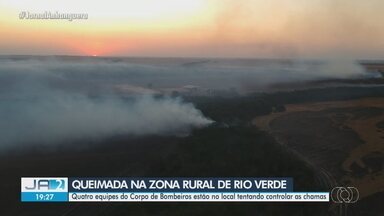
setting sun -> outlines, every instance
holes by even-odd
[[[27,53],[93,55],[186,56],[199,56],[274,57],[283,58],[292,56],[320,57],[318,56],[341,55],[374,57],[381,57],[384,43],[381,39],[384,34],[384,16],[379,9],[384,7],[383,1],[373,0],[369,5],[361,1],[353,0],[346,4],[335,4],[328,0],[301,1],[293,2],[273,0],[269,1],[251,0],[238,1],[232,0],[124,0],[94,1],[88,0],[82,1],[72,0],[64,1],[54,0],[50,1],[38,0],[1,0],[0,5],[0,47],[3,53]],[[46,17],[47,14],[70,16],[70,19]],[[353,8],[360,8],[359,14],[353,13]],[[81,14],[80,18],[72,16]],[[45,17],[36,19],[39,15]]]

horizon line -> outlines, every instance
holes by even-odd
[[[130,58],[134,59],[137,58],[160,59],[210,59],[237,60],[235,59],[242,60],[273,60],[286,61],[299,60],[310,61],[327,60],[324,58],[288,58],[280,57],[282,58],[274,57],[239,57],[207,56],[152,56],[144,56],[136,55],[138,56],[120,55],[93,55],[59,54],[0,54],[0,57],[71,57],[94,58],[98,58],[102,59],[113,58]],[[359,59],[350,59],[359,62],[384,62],[384,59],[379,59],[361,58]]]

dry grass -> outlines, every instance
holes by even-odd
[[[375,153],[384,154],[384,130],[376,127],[377,122],[384,121],[384,113],[381,114],[363,118],[357,118],[352,115],[347,115],[347,119],[341,122],[336,122],[340,125],[350,128],[357,134],[364,144],[358,146],[348,152],[348,156],[342,163],[341,167],[347,174],[339,181],[344,182],[349,182],[349,185],[357,187],[361,193],[361,197],[365,197],[380,191],[384,191],[384,174],[383,170],[376,172],[370,172],[362,177],[355,177],[351,174],[352,170],[351,167],[353,164],[359,166],[363,169],[368,168],[362,159],[370,154]],[[270,123],[277,118],[290,113],[308,111],[317,112],[335,108],[384,108],[384,98],[364,98],[364,99],[344,101],[324,102],[313,103],[293,104],[286,105],[286,111],[281,113],[275,113],[265,116],[261,116],[254,119],[253,123],[258,127],[273,134],[273,129],[270,128]],[[330,115],[331,121],[340,121],[333,118],[334,116]]]

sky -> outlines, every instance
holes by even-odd
[[[220,57],[251,58],[329,58],[338,57],[360,59],[384,59],[384,1],[380,0],[363,1],[359,0],[103,0],[99,1],[81,0],[0,0],[0,54],[33,55],[74,55],[97,56],[144,56],[167,57]],[[31,19],[27,17],[46,12],[65,14],[86,14],[86,19]]]

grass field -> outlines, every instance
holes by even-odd
[[[361,198],[367,197],[376,193],[384,191],[384,131],[383,127],[384,115],[384,98],[365,98],[356,100],[324,102],[295,104],[286,105],[286,111],[258,117],[253,120],[254,124],[261,129],[269,132],[281,142],[289,147],[294,149],[316,165],[327,170],[332,174],[339,184],[355,186],[359,189]]]

